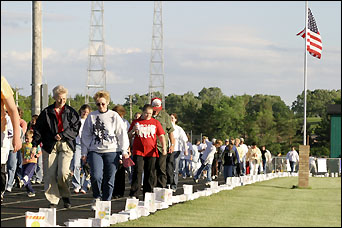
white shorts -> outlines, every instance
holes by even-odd
[[[10,147],[10,141],[8,137],[7,136],[7,131],[3,132],[1,132],[1,164],[5,164],[7,163]]]

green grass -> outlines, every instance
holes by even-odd
[[[320,178],[310,177],[309,184],[311,188],[306,189],[292,188],[293,185],[298,185],[298,177],[287,177],[285,178],[277,178],[267,181],[259,182],[249,185],[234,188],[233,190],[222,191],[207,197],[201,197],[195,200],[173,205],[167,209],[158,211],[151,215],[127,222],[113,225],[119,227],[153,227],[210,227],[214,226],[221,227],[236,226],[243,227],[298,227],[329,227],[333,226],[337,227],[341,227],[341,178]]]

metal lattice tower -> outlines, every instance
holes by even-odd
[[[104,11],[104,1],[92,1],[91,4],[90,34],[89,37],[88,62],[88,76],[86,88],[86,92],[85,103],[89,103],[89,98],[93,97],[96,92],[100,90],[106,90],[106,78],[105,55],[105,48],[103,15]]]
[[[164,66],[163,43],[163,35],[162,12],[162,1],[155,1],[154,4],[153,30],[152,39],[151,57],[150,62],[150,67],[149,90],[149,103],[154,96],[154,92],[159,91],[162,95],[162,104],[164,109],[165,107],[164,81]]]

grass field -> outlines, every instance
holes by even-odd
[[[220,192],[207,197],[201,197],[195,200],[173,205],[167,209],[158,211],[152,215],[127,222],[113,225],[119,227],[140,227],[144,226],[153,227],[226,227],[230,226],[235,227],[333,227],[341,227],[341,178],[326,178],[310,177],[309,184],[311,189],[291,189],[293,185],[298,185],[298,177],[284,177],[256,183]]]

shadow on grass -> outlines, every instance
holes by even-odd
[[[255,187],[262,187],[273,188],[288,189],[293,189],[293,186],[289,187],[278,186],[270,185],[259,185],[261,184],[254,186]]]

